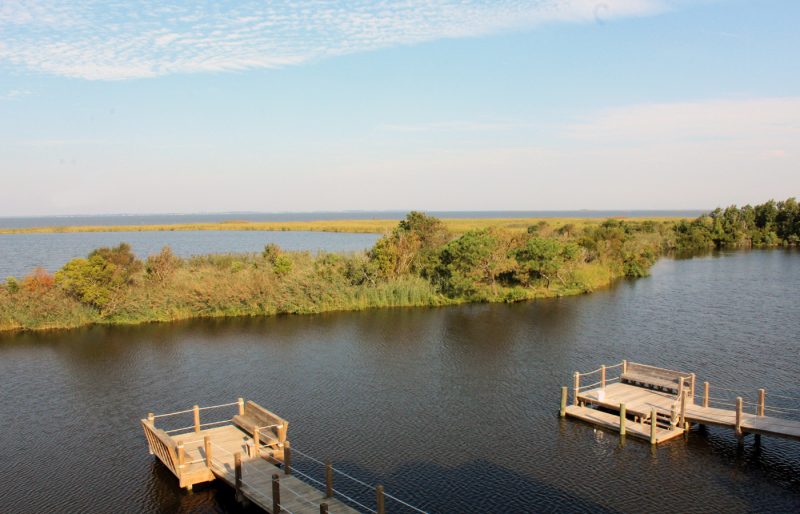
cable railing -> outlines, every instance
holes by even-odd
[[[235,402],[203,407],[196,405],[192,408],[161,414],[148,413],[147,420],[154,429],[157,421],[186,415],[193,414],[193,424],[175,428],[169,428],[168,422],[166,434],[177,434],[190,431],[200,432],[202,429],[227,424],[231,422],[231,418],[219,420],[209,421],[202,423],[200,413],[204,411],[227,408],[237,406],[239,415],[243,413],[244,406],[244,402],[241,398]]]

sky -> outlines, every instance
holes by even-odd
[[[256,211],[439,210],[702,209],[800,196],[800,2],[793,0],[489,0],[144,2],[3,0],[0,4],[0,216]]]

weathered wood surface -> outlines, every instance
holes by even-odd
[[[793,439],[800,439],[800,422],[796,421],[768,416],[762,416],[746,413],[742,413],[741,427],[743,432],[783,437]],[[691,422],[733,428],[736,423],[736,412],[732,410],[692,405],[686,408],[686,419]]]
[[[566,415],[609,430],[619,433],[620,429],[620,416],[595,409],[587,407],[582,407],[571,405],[566,407]],[[648,423],[638,423],[627,420],[625,427],[625,435],[635,437],[641,439],[650,441],[652,426]],[[679,436],[683,433],[683,430],[678,428],[672,430],[656,427],[655,434],[655,443],[658,444]]]
[[[604,390],[600,388],[588,390],[579,394],[578,399],[583,402],[602,406],[616,411],[621,403],[625,403],[628,413],[648,420],[651,412],[654,407],[659,413],[668,415],[675,402],[675,397],[667,392],[657,391],[628,384],[620,383],[615,383],[606,386]]]

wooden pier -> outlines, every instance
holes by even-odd
[[[575,372],[573,376],[572,401],[569,405],[569,387],[562,387],[560,415],[578,419],[593,425],[658,444],[668,441],[683,434],[692,424],[711,425],[733,429],[737,436],[742,437],[746,434],[766,435],[800,440],[800,421],[785,418],[787,414],[800,413],[800,409],[766,404],[766,389],[758,389],[755,401],[743,399],[743,395],[732,399],[710,396],[711,385],[704,381],[702,393],[697,395],[696,374],[623,361],[613,366],[604,366],[586,373]],[[581,385],[590,376],[592,383]],[[800,400],[780,395],[781,399]],[[745,404],[754,412],[746,412]],[[731,390],[718,388],[727,392]]]
[[[361,512],[385,514],[387,502],[397,502],[405,509],[421,513],[425,512],[385,492],[381,485],[372,486],[334,468],[330,462],[324,463],[293,448],[287,437],[288,422],[255,403],[240,398],[237,402],[209,407],[194,406],[190,409],[159,415],[150,414],[141,421],[151,454],[156,456],[176,477],[180,486],[190,491],[194,485],[219,480],[234,488],[237,501],[254,504],[271,514],[347,514]],[[354,481],[372,491],[371,507],[345,494],[334,488],[334,476]],[[324,466],[324,476],[316,478],[292,465],[293,452]],[[214,409],[236,409],[236,414],[228,419],[201,423],[201,413]],[[193,420],[192,425],[166,430],[156,425],[164,418],[189,417]]]

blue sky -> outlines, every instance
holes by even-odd
[[[401,2],[216,2],[212,3],[12,2],[0,3],[0,216],[108,213],[423,209],[434,210],[660,209],[712,207],[800,195],[800,1],[679,0],[411,1]]]

